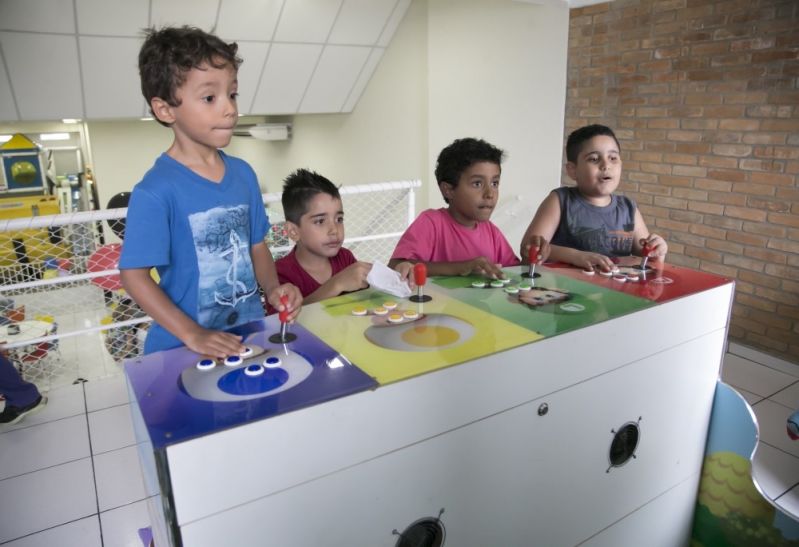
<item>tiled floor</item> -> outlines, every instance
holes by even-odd
[[[112,377],[56,388],[50,391],[47,408],[13,426],[0,428],[0,498],[4,502],[0,514],[0,544],[16,547],[62,546],[98,547],[103,546],[142,547],[136,530],[148,525],[144,487],[141,480],[123,375],[119,374]]]
[[[80,371],[90,382],[52,388],[48,407],[13,427],[0,427],[0,544],[9,547],[141,547],[137,529],[148,525],[145,490],[140,477],[122,369],[104,364],[98,368]],[[760,425],[761,441],[755,457],[755,471],[764,492],[799,515],[799,442],[791,442],[785,433],[785,419],[799,404],[799,367],[731,343],[723,369],[723,379],[739,390],[753,406]]]
[[[790,513],[799,516],[799,441],[792,441],[786,433],[786,422],[789,415],[799,407],[799,366],[778,359],[731,342],[725,360],[721,378],[742,394],[752,407],[758,423],[760,439],[753,462],[753,476],[764,494]]]

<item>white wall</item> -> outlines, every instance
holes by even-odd
[[[293,118],[293,136],[290,142],[268,142],[247,141],[234,144],[243,148],[246,144],[253,154],[242,155],[262,174],[269,192],[279,191],[284,177],[296,168],[304,167],[316,170],[338,184],[348,185],[393,180],[405,180],[425,177],[427,162],[427,78],[426,74],[427,36],[426,1],[415,1],[411,5],[353,112],[349,114],[298,115]]]
[[[428,45],[429,172],[433,170],[438,152],[455,139],[468,136],[482,138],[507,151],[500,186],[500,202],[492,217],[515,249],[539,204],[551,189],[558,186],[560,180],[565,104],[569,9],[565,2],[543,0],[539,5],[509,1],[461,0],[431,0],[429,4]],[[444,204],[437,187],[428,184],[429,205],[438,207]]]

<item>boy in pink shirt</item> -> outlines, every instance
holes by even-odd
[[[390,268],[404,261],[426,263],[428,275],[468,275],[475,274],[498,278],[504,277],[500,267],[520,264],[518,259],[501,231],[489,220],[498,199],[503,151],[481,139],[466,138],[455,141],[440,152],[435,172],[439,188],[448,207],[423,211],[407,229],[396,246],[389,264]]]

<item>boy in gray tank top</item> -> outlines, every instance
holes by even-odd
[[[650,257],[662,260],[669,248],[662,237],[649,231],[634,201],[627,197],[613,194],[620,181],[622,163],[619,143],[611,129],[601,125],[588,125],[569,134],[566,149],[567,161],[566,168],[568,175],[577,182],[575,187],[561,187],[552,191],[540,205],[522,240],[521,252],[524,257],[530,244],[545,248],[545,242],[550,242],[548,259],[568,263],[588,270],[597,267],[606,272],[615,268],[611,257],[641,255],[645,246]]]

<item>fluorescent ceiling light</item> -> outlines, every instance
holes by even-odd
[[[41,133],[40,136],[40,140],[45,141],[52,141],[69,140],[70,138],[69,133]]]
[[[73,124],[80,123],[82,119],[64,118],[66,119],[62,119],[62,123],[69,124]]]

